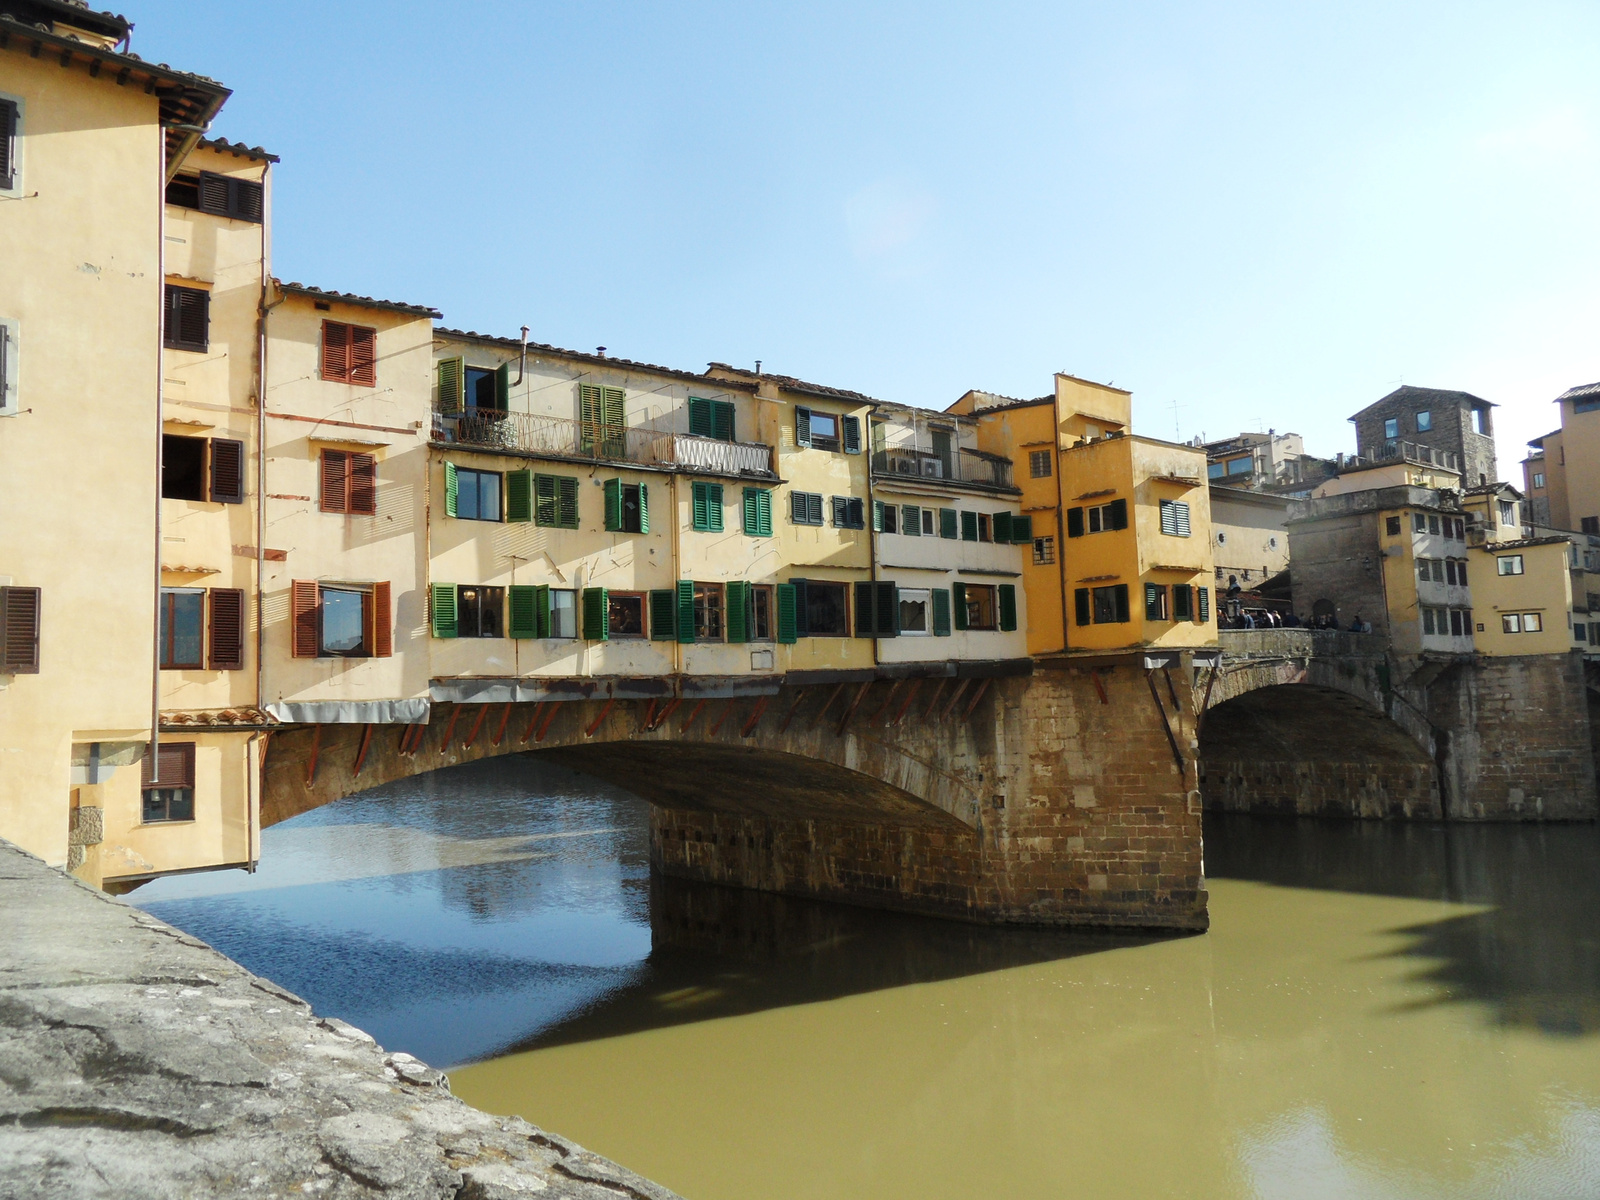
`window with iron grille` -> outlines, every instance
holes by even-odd
[[[1055,538],[1051,536],[1033,538],[1033,564],[1038,565],[1046,565],[1055,563]]]
[[[1052,476],[1052,452],[1048,450],[1038,450],[1029,452],[1030,477],[1035,478],[1045,478]]]

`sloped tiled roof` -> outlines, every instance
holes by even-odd
[[[443,314],[431,307],[380,299],[349,293],[325,290],[296,282],[284,282],[275,278],[274,283],[282,291],[328,301],[406,313],[440,319]]]
[[[734,379],[723,379],[707,374],[600,354],[567,349],[548,344],[529,341],[527,347],[530,353],[556,356],[590,364],[625,370],[648,372],[699,384],[738,391],[755,391],[757,385]],[[470,340],[520,351],[522,344],[519,339],[439,327],[435,332],[436,336]]]
[[[1360,410],[1348,419],[1353,421],[1395,400],[1415,401],[1429,399],[1463,401],[1487,407],[1498,407],[1495,404],[1467,392],[1458,390],[1418,387],[1411,385],[1403,385],[1387,395]]]
[[[224,138],[213,139],[202,137],[196,144],[201,147],[265,162],[276,163],[280,161],[279,156],[266,152],[261,146],[249,147],[244,142],[232,143]]]
[[[826,398],[845,400],[866,404],[880,403],[877,399],[856,391],[807,382],[791,376],[763,371],[759,376],[752,372],[720,362],[711,362],[707,367],[730,372],[752,380],[763,380],[772,382],[785,390]]]
[[[1577,399],[1591,396],[1600,395],[1600,382],[1585,385],[1575,386],[1562,393],[1557,399],[1558,402],[1573,399]]]

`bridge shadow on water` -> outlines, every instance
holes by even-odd
[[[1509,824],[1417,823],[1208,814],[1205,819],[1207,877],[1211,880],[1238,879],[1277,885],[1488,906],[1484,910],[1394,929],[1408,940],[1396,956],[1418,961],[1417,978],[1437,986],[1438,996],[1410,1007],[1473,1001],[1487,1005],[1497,1022],[1558,1037],[1600,1034],[1600,829],[1592,824]]]

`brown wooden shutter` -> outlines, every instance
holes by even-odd
[[[390,657],[393,653],[393,617],[390,581],[374,582],[371,598],[372,624],[371,654],[376,657]]]
[[[243,441],[228,439],[211,439],[210,499],[214,502],[231,503],[240,503],[244,500],[245,446]]]
[[[17,108],[14,102],[0,100],[0,188],[9,189],[15,185],[14,148]]]
[[[351,383],[373,387],[376,382],[376,329],[349,325],[349,364],[348,379]]]
[[[42,593],[38,587],[0,587],[0,671],[13,674],[38,673],[40,668],[40,624]]]
[[[353,452],[348,455],[349,463],[349,512],[360,514],[376,514],[376,459],[370,454]]]
[[[294,657],[317,657],[319,648],[318,607],[318,586],[316,582],[296,580],[291,584],[292,653]]]
[[[229,198],[228,177],[214,173],[202,171],[199,177],[200,210],[215,215],[229,215]]]
[[[344,513],[350,511],[349,467],[351,455],[345,451],[326,450],[322,451],[320,509],[325,512]]]
[[[240,589],[214,588],[209,591],[210,620],[209,637],[209,665],[211,670],[239,670],[244,668],[245,592]]]
[[[349,376],[348,350],[350,326],[325,319],[323,326],[323,339],[321,361],[321,374],[325,381],[346,382]]]
[[[195,742],[161,742],[158,747],[155,762],[147,752],[141,760],[141,787],[146,788],[156,787],[169,788],[193,788],[195,784]]]

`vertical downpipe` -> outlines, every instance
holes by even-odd
[[[151,633],[152,640],[151,729],[149,744],[150,768],[153,776],[157,769],[159,745],[162,519],[162,487],[164,467],[163,441],[164,421],[164,323],[166,311],[165,296],[165,191],[166,182],[165,127],[158,120],[157,177],[158,319],[156,323],[157,373],[155,400],[156,415],[153,585],[154,617]]]
[[[862,448],[867,477],[867,492],[865,524],[869,542],[869,585],[872,590],[872,607],[875,617],[878,597],[876,585],[878,578],[878,551],[874,518],[876,514],[876,500],[871,461],[872,433],[872,409],[868,408],[863,419],[865,438]],[[876,618],[870,639],[874,668],[880,664],[880,650]]]
[[[261,267],[256,364],[256,399],[257,483],[255,521],[255,622],[256,710],[264,713],[265,695],[264,648],[264,563],[266,476],[266,400],[268,293],[270,278],[270,259],[268,237],[271,216],[270,199],[270,162],[263,165],[263,204],[261,230]],[[252,749],[261,737],[258,730],[246,746],[247,798],[247,870],[253,873],[256,865],[255,835],[264,787],[264,753],[258,767],[252,768],[250,760]]]

